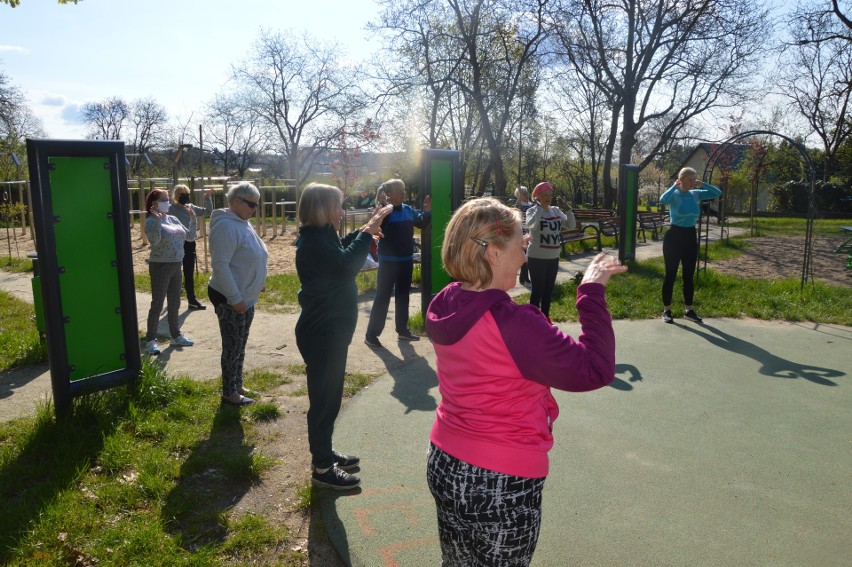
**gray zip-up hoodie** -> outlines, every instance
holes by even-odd
[[[212,274],[208,285],[225,296],[229,305],[236,305],[244,301],[249,308],[255,304],[265,284],[268,254],[267,248],[248,221],[242,219],[228,209],[215,209],[211,215],[209,241],[212,266]]]

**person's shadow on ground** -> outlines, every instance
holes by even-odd
[[[622,391],[629,391],[633,390],[632,383],[644,380],[638,368],[631,364],[622,363],[615,366],[615,376],[613,381],[610,385],[611,388]],[[626,375],[627,380],[623,380],[619,377],[620,373]]]
[[[837,386],[837,383],[829,379],[846,376],[844,372],[838,370],[802,364],[780,357],[752,343],[729,334],[705,322],[700,327],[679,325],[686,330],[725,350],[751,358],[762,365],[759,371],[762,375],[781,378],[802,378],[814,383],[827,386]],[[704,330],[710,331],[709,333],[701,332]]]
[[[224,541],[227,531],[224,512],[243,497],[258,478],[252,463],[253,446],[245,445],[239,407],[220,405],[215,416],[209,436],[194,447],[182,465],[179,476],[180,482],[166,497],[163,509],[163,522],[168,532],[177,536],[181,546],[189,550],[197,550],[211,543]]]
[[[348,537],[345,524],[341,520],[337,510],[337,499],[356,496],[362,492],[360,487],[353,491],[341,492],[329,490],[316,491],[318,504],[321,510],[321,514],[311,514],[309,529],[309,542],[316,538],[328,538],[344,565],[353,565],[349,552]],[[311,559],[309,549],[309,559],[311,565],[316,564]],[[316,558],[320,560],[328,561],[328,558]]]
[[[438,385],[437,376],[424,357],[416,352],[412,345],[406,342],[400,342],[399,347],[402,358],[397,357],[387,349],[383,348],[374,350],[383,362],[394,381],[394,385],[391,394],[406,407],[405,414],[415,411],[434,411],[438,408],[436,399],[430,394],[430,390]]]
[[[0,372],[0,400],[13,396],[15,390],[24,386],[49,371],[49,365],[45,364],[36,364],[38,365],[17,367],[6,371]]]

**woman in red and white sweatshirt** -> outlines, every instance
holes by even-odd
[[[541,494],[548,471],[548,452],[553,443],[552,425],[559,412],[550,388],[577,392],[597,389],[613,382],[615,370],[615,339],[604,295],[604,285],[612,275],[625,272],[627,268],[602,253],[591,262],[577,291],[577,306],[583,333],[576,341],[553,326],[537,307],[516,304],[506,292],[514,287],[517,272],[526,257],[518,213],[495,200],[486,198],[466,202],[448,223],[442,250],[443,265],[455,280],[432,300],[426,315],[426,329],[436,351],[439,386],[441,398],[431,436],[426,479],[436,501],[443,565],[528,565],[537,543],[541,517]]]
[[[527,262],[531,285],[530,304],[540,308],[545,315],[549,317],[550,305],[557,275],[562,242],[561,231],[562,227],[573,229],[576,224],[573,214],[567,215],[557,207],[551,205],[554,191],[553,187],[548,182],[542,182],[535,186],[532,195],[535,205],[526,211],[525,226],[529,229],[530,238],[527,253]]]

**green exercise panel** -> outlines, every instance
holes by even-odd
[[[112,200],[110,174],[106,160],[100,157],[50,157],[48,161],[53,207],[57,262],[59,267],[60,293],[64,322],[63,327],[70,369],[69,378],[73,381],[123,368],[124,345],[120,304],[114,219],[112,213]]]
[[[638,165],[628,164],[622,164],[620,168],[619,183],[619,216],[620,220],[619,233],[619,262],[635,259],[636,241],[636,225],[638,200],[639,178],[640,171]]]
[[[58,415],[68,413],[74,397],[120,385],[135,379],[141,369],[129,220],[129,207],[123,142],[27,140],[37,252],[38,277],[33,279],[34,297],[40,303],[49,358],[55,407]]]
[[[432,298],[452,280],[444,269],[441,259],[441,249],[446,228],[454,211],[462,204],[464,188],[459,151],[453,150],[423,149],[421,162],[422,183],[421,196],[431,195],[432,200],[431,219],[429,226],[421,231],[422,239],[422,248],[421,263],[422,269],[421,290],[421,307],[424,315]]]

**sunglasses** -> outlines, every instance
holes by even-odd
[[[247,206],[253,210],[257,208],[258,204],[258,202],[253,202],[240,197],[239,199],[244,202]]]

